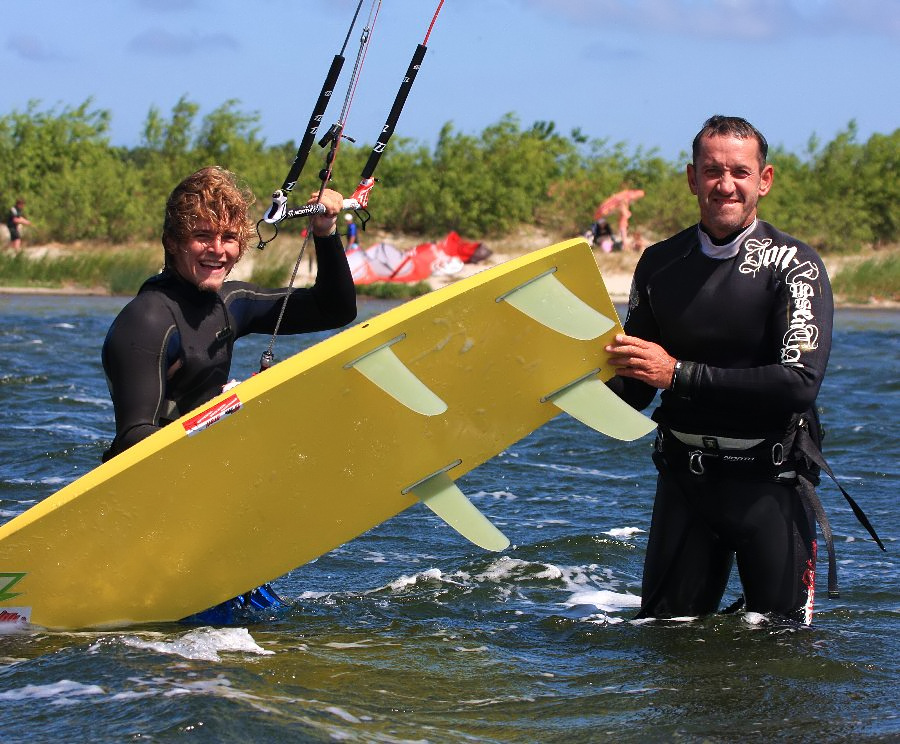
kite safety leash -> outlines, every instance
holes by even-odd
[[[292,208],[287,206],[288,195],[295,186],[308,155],[344,62],[343,54],[364,1],[360,0],[340,53],[335,56],[306,131],[288,175],[280,189],[273,193],[272,204],[257,225],[259,240],[257,248],[261,250],[278,235],[278,223],[286,219],[323,214],[326,210],[319,200],[331,177],[338,148],[342,139],[353,140],[344,134],[344,129],[378,12],[382,0],[372,0],[369,23],[363,31],[353,73],[338,122],[329,129],[319,142],[322,147],[330,146],[325,158],[325,166],[319,174],[321,185],[318,199],[314,203]],[[382,130],[362,171],[359,183],[352,197],[344,199],[343,208],[356,211],[364,231],[370,218],[367,208],[370,193],[375,183],[374,172],[393,133],[427,50],[428,41],[444,2],[439,0],[422,43],[417,46]],[[274,363],[274,347],[289,297],[310,236],[307,231],[291,276],[270,343],[260,360],[260,371],[267,369]],[[262,238],[259,227],[264,223],[271,225],[275,232],[267,241]]]
[[[362,171],[359,183],[351,199],[359,205],[355,209],[366,210],[371,190],[375,186],[374,172],[383,153],[396,127],[398,120],[426,53],[428,41],[444,2],[440,0],[432,18],[422,43],[417,46],[381,132]],[[361,222],[364,230],[368,219],[368,211],[366,219]]]
[[[422,43],[418,45],[401,83],[390,111],[379,136],[362,171],[359,184],[351,197],[344,200],[344,209],[352,209],[360,216],[362,229],[365,230],[370,215],[367,209],[370,193],[376,182],[374,172],[393,134],[404,106],[427,51],[427,44],[444,2],[440,0],[429,24],[428,29]],[[275,225],[283,220],[325,213],[324,207],[316,203],[293,208],[287,208],[287,191],[283,188],[273,194],[273,204],[262,221]],[[342,126],[336,123],[319,144],[325,146],[336,137],[343,137]],[[268,241],[264,241],[257,247],[262,248]],[[355,81],[351,87],[355,91]]]
[[[334,56],[304,133],[289,171],[280,188],[273,193],[271,204],[256,227],[259,240],[257,249],[261,250],[278,235],[278,224],[287,217],[287,202],[288,196],[295,186],[306,163],[328,105],[332,97],[345,61],[344,55],[352,33],[365,0],[359,0],[351,22],[339,53]],[[263,238],[260,229],[263,224],[271,225],[275,233],[268,239]],[[361,48],[368,43],[371,33],[371,27],[367,26],[364,30],[360,42]],[[359,66],[360,52],[357,56],[357,66]],[[375,0],[373,0],[373,12],[375,7]]]
[[[262,249],[278,235],[278,223],[290,216],[302,216],[289,214],[297,210],[287,210],[287,195],[294,188],[307,158],[344,63],[344,53],[364,0],[359,0],[354,16],[340,52],[333,60],[303,139],[282,188],[273,193],[272,204],[263,217],[257,224],[258,250]],[[317,209],[307,211],[308,215],[324,213],[325,209],[320,200],[330,178],[339,143],[344,136],[343,132],[371,37],[371,33],[382,0],[372,0],[368,23],[362,32],[355,65],[339,119],[320,140],[320,146],[331,145],[326,155],[325,166],[319,174],[321,184],[315,205],[306,205]],[[260,360],[260,372],[274,365],[274,347],[286,309],[287,303],[299,270],[311,232],[307,230],[296,259],[289,282],[284,295],[274,329],[267,348],[262,354]],[[264,240],[259,232],[262,223],[271,224],[275,231],[271,238]]]

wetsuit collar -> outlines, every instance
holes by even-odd
[[[741,244],[745,238],[756,226],[758,220],[754,219],[752,223],[741,231],[730,237],[723,243],[719,243],[713,240],[704,230],[702,226],[698,224],[698,234],[701,250],[703,254],[711,258],[718,259],[725,259],[732,258],[738,254]]]
[[[210,291],[201,289],[180,274],[173,267],[165,266],[158,276],[162,280],[166,280],[178,287],[184,292],[193,293],[199,296],[213,296],[219,293],[216,291]]]

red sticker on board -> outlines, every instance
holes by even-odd
[[[198,414],[183,422],[183,426],[188,436],[192,436],[204,430],[229,415],[236,412],[241,408],[242,404],[237,395],[232,395]]]

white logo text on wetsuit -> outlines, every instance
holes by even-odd
[[[760,269],[773,266],[780,271],[788,271],[785,279],[790,293],[792,304],[790,323],[783,339],[781,354],[781,364],[803,366],[800,360],[803,353],[817,348],[818,330],[812,308],[812,298],[816,296],[814,283],[819,279],[819,267],[808,260],[801,264],[796,258],[797,248],[793,246],[772,246],[772,240],[748,239],[745,244],[746,254],[738,270],[744,274],[751,274],[755,277]]]

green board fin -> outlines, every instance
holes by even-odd
[[[412,493],[438,516],[461,535],[477,546],[490,551],[501,551],[509,546],[510,541],[486,516],[477,509],[455,484],[445,471],[440,471],[403,490]]]
[[[637,439],[653,431],[656,427],[655,422],[626,403],[614,393],[596,376],[596,370],[590,374],[543,398],[542,402],[549,401],[576,419],[599,432],[616,439],[630,441]]]
[[[386,393],[411,410],[426,416],[432,416],[444,413],[447,409],[447,404],[420,380],[396,355],[389,346],[405,337],[400,336],[346,365],[345,368],[354,368]]]
[[[497,302],[505,301],[533,319],[557,332],[579,340],[589,340],[597,338],[616,326],[616,321],[607,317],[580,299],[553,275],[555,268],[496,298]]]

